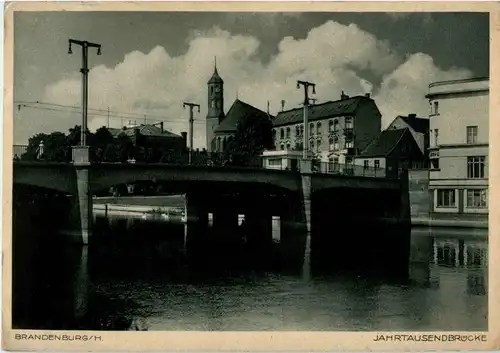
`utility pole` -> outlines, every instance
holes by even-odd
[[[199,104],[183,102],[183,107],[184,109],[187,105],[188,106],[190,110],[189,125],[189,163],[190,165],[192,160],[193,140],[193,125],[194,121],[193,114],[193,108],[196,107],[198,108],[198,114],[200,111],[200,106]]]
[[[82,116],[81,139],[81,146],[86,146],[87,115],[88,95],[88,71],[89,73],[88,64],[88,48],[91,47],[97,48],[97,55],[101,55],[101,44],[92,43],[87,41],[82,41],[73,39],[69,39],[69,47],[68,54],[72,54],[72,44],[78,45],[82,47],[82,68],[79,70],[82,74]]]
[[[300,85],[304,87],[304,97],[303,120],[304,127],[303,142],[303,159],[305,160],[308,158],[309,142],[308,143],[309,137],[308,114],[309,96],[309,87],[312,86],[312,93],[315,94],[315,84],[311,82],[303,81],[298,80],[297,83],[297,89],[300,89]]]

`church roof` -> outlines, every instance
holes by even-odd
[[[379,136],[375,139],[360,153],[359,157],[385,157],[389,155],[399,143],[403,138],[405,134],[409,131],[407,127],[406,129],[386,130],[382,131]]]
[[[362,96],[358,96],[350,98],[334,101],[330,101],[320,104],[309,106],[308,113],[308,120],[311,121],[318,120],[330,117],[349,115],[355,114],[359,105],[363,102],[372,99]],[[273,125],[277,126],[300,123],[303,121],[303,108],[301,107],[286,111],[279,112],[275,119],[273,119]]]
[[[217,83],[223,83],[223,81],[221,77],[219,76],[216,65],[215,64],[214,71],[214,72],[212,76],[208,82],[208,84]]]
[[[273,117],[269,115],[265,112],[246,103],[238,99],[236,99],[227,113],[225,117],[215,131],[217,133],[231,133],[236,131],[236,127],[238,122],[242,120],[248,116],[253,116],[256,118],[272,119]]]

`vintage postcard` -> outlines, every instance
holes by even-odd
[[[369,351],[494,350],[500,348],[499,148],[500,76],[500,5],[492,2],[366,2],[362,3],[260,2],[107,2],[91,3],[13,2],[5,4],[5,57],[3,191],[3,348],[8,350],[117,351]]]

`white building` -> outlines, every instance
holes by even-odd
[[[471,79],[437,82],[429,84],[429,92],[425,97],[429,99],[430,107],[430,132],[429,155],[430,160],[429,187],[431,194],[431,212],[444,213],[488,213],[488,147],[489,125],[489,78],[476,78]]]

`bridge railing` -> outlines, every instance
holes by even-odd
[[[367,167],[353,164],[351,163],[340,163],[320,162],[318,163],[313,163],[313,172],[325,174],[330,174],[350,176],[364,177],[381,178],[390,178],[391,176],[386,173],[386,169],[384,168]]]

